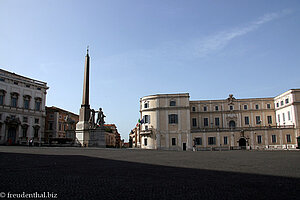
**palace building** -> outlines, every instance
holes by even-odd
[[[35,145],[39,145],[42,143],[44,136],[44,130],[46,111],[45,113],[46,92],[48,88],[47,83],[29,78],[0,69],[0,144],[26,144],[32,139]]]
[[[177,94],[162,94],[146,96],[140,99],[140,112],[141,122],[131,132],[129,136],[134,148],[155,149],[180,150],[205,150],[238,149],[294,149],[298,146],[297,141],[297,137],[300,141],[299,135],[300,123],[300,89],[292,89],[274,98],[259,98],[237,99],[231,94],[228,98],[220,100],[190,100],[189,93]]]

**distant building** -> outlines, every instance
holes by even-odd
[[[51,106],[53,107],[46,107],[46,111],[45,132],[45,140],[48,144],[51,141],[64,141],[63,138],[67,139],[71,140],[70,141],[75,139],[75,134],[76,124],[79,120],[79,115],[73,113],[57,107]]]
[[[274,98],[259,98],[237,99],[231,95],[226,99],[220,100],[189,100],[189,93],[181,94],[163,94],[147,96],[140,99],[140,104],[141,122],[131,132],[129,136],[134,148],[182,150],[229,149],[241,148],[248,149],[295,149],[297,146],[297,138],[299,138],[300,123],[300,89],[292,89]]]
[[[120,134],[118,132],[117,128],[115,124],[104,124],[105,130],[106,147],[122,148],[121,147],[122,143]]]
[[[46,117],[45,108],[46,97],[48,86],[47,88],[47,83],[29,78],[10,72],[0,69],[0,140],[0,144],[28,144],[28,140],[32,140],[36,146],[44,142],[44,133],[45,115]]]

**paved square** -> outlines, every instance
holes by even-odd
[[[0,192],[22,193],[45,192],[56,193],[59,199],[269,199],[273,198],[280,199],[297,199],[300,193],[300,157],[299,151],[235,151],[213,152],[187,152],[117,149],[51,148],[8,147],[0,146],[0,173],[1,177]]]

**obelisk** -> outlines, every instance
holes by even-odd
[[[87,53],[85,59],[84,73],[83,92],[81,108],[80,107],[79,121],[76,126],[76,137],[82,146],[86,146],[87,145],[86,143],[89,139],[89,128],[90,130],[89,124],[90,114],[89,95],[89,72],[90,62],[89,51],[87,47]]]

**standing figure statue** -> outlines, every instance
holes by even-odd
[[[102,110],[102,108],[99,108],[97,120],[97,124],[100,124],[98,125],[103,126],[105,122],[104,119],[106,116],[104,114]]]
[[[91,113],[89,121],[90,128],[95,128],[95,110],[93,109],[91,109]]]

